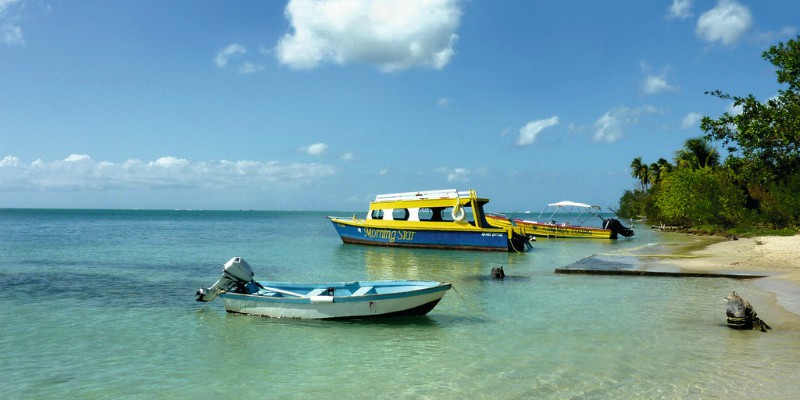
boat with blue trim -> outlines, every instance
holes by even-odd
[[[484,207],[490,199],[478,197],[475,190],[461,191],[454,189],[446,189],[377,195],[370,205],[366,218],[353,218],[328,217],[344,243],[404,247],[522,252],[531,248],[528,237],[520,234],[512,227],[498,227],[489,223],[484,212]]]
[[[219,297],[222,301],[227,312],[232,313],[281,318],[320,319],[356,319],[382,317],[392,317],[425,315],[435,307],[451,287],[448,282],[405,280],[365,281],[321,283],[306,283],[255,281],[252,269],[248,263],[240,257],[234,257],[224,265],[222,276],[212,287],[198,289],[196,301],[209,302]]]

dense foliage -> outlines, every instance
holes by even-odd
[[[761,103],[752,95],[740,97],[714,91],[707,93],[719,98],[733,101],[735,109],[742,112],[726,112],[718,118],[703,117],[700,127],[706,135],[687,140],[674,156],[674,165],[663,158],[649,165],[637,156],[630,165],[632,177],[637,180],[637,188],[624,193],[620,201],[619,215],[624,218],[645,217],[652,223],[689,227],[709,227],[713,230],[752,229],[776,229],[796,233],[800,227],[800,36],[794,39],[771,47],[761,55],[776,67],[778,83],[787,87],[778,90],[778,95]],[[722,161],[719,151],[713,146],[719,143],[729,154]]]

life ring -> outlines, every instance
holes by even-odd
[[[451,215],[454,221],[457,222],[461,222],[464,220],[465,216],[465,212],[463,208],[460,204],[456,204],[453,208]]]

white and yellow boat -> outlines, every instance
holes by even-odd
[[[606,239],[616,239],[620,236],[629,237],[634,235],[633,230],[623,225],[619,220],[612,218],[604,218],[600,213],[601,209],[599,206],[569,201],[564,201],[550,204],[541,213],[538,221],[514,218],[498,214],[488,214],[486,217],[490,224],[502,227],[511,227],[521,234],[526,236],[552,238],[583,238]],[[602,221],[600,227],[587,226],[588,218],[598,217]],[[565,216],[571,216],[571,222],[560,222],[555,219]]]
[[[483,208],[489,200],[485,198],[479,198],[474,190],[460,191],[453,189],[410,192],[377,195],[371,203],[366,218],[359,219],[354,214],[352,218],[329,217],[344,243],[389,246],[473,250],[515,251],[522,252],[531,247],[526,237],[518,234],[512,227],[497,227],[490,224],[486,219]]]

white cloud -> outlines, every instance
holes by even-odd
[[[461,17],[460,0],[332,0],[323,2],[311,0],[291,0],[284,11],[292,26],[292,32],[281,38],[275,48],[278,61],[295,69],[313,69],[326,62],[335,64],[362,63],[376,65],[385,73],[419,66],[440,69],[447,65],[455,53],[453,48],[458,38],[456,31],[459,26]]]
[[[450,182],[469,182],[469,177],[470,171],[466,169],[462,168],[456,168],[448,174],[447,181]]]
[[[343,160],[348,161],[353,161],[358,159],[358,157],[354,152],[350,151],[343,154],[342,154],[340,158]]]
[[[258,64],[251,63],[253,62],[246,61],[241,64],[238,69],[238,72],[242,74],[246,74],[258,72],[265,70],[265,66]]]
[[[527,146],[533,144],[541,131],[549,127],[555,126],[559,123],[559,119],[556,115],[546,119],[532,121],[530,122],[520,129],[517,141],[517,145],[522,146]]]
[[[470,177],[470,170],[464,168],[460,168],[450,169],[444,167],[440,167],[435,170],[437,172],[446,175],[446,178],[449,183],[468,182]]]
[[[736,106],[734,102],[731,102],[728,106],[726,110],[727,113],[731,115],[739,115],[743,112],[743,108],[741,105],[737,106]]]
[[[21,1],[19,0],[0,0],[0,15],[1,15],[6,12],[6,10],[12,7],[15,3],[19,3]]]
[[[316,156],[325,154],[328,148],[328,145],[324,143],[316,143],[311,145],[302,147],[301,146],[300,151],[309,155]]]
[[[21,27],[17,23],[19,16],[12,14],[17,5],[21,4],[21,0],[0,0],[0,43],[8,45],[24,45],[25,43]]]
[[[87,155],[83,155],[71,154],[63,161],[68,162],[91,162],[91,157]]]
[[[219,50],[216,55],[214,60],[216,67],[223,68],[227,66],[231,59],[245,54],[247,51],[245,47],[235,43],[233,43]]]
[[[699,128],[698,124],[702,118],[701,114],[695,112],[691,112],[684,116],[681,122],[681,129],[686,129]]]
[[[22,164],[19,158],[14,156],[5,156],[4,158],[0,160],[0,168],[7,167],[15,167],[22,166]]]
[[[678,90],[676,86],[671,85],[667,82],[665,77],[662,75],[656,76],[650,75],[646,76],[643,84],[643,89],[645,94],[654,94],[664,92],[675,92]]]
[[[39,159],[29,164],[23,163],[15,156],[7,156],[0,160],[0,190],[38,191],[57,190],[65,191],[88,190],[184,188],[200,188],[218,190],[259,185],[267,182],[289,186],[295,186],[331,176],[337,172],[333,166],[311,163],[293,163],[245,161],[193,161],[171,157],[164,157],[149,162],[133,159],[118,163],[104,161],[96,162],[86,155],[70,155],[67,159],[48,162]]]
[[[638,124],[640,116],[657,112],[656,108],[649,106],[645,106],[640,108],[632,109],[625,107],[618,108],[607,112],[595,122],[595,132],[593,138],[594,142],[601,142],[612,143],[621,139],[624,135],[624,128]]]
[[[772,46],[776,42],[784,41],[792,38],[797,35],[797,27],[793,26],[786,26],[776,31],[772,31],[758,32],[755,36],[755,40],[759,43],[766,47]]]
[[[614,142],[620,139],[623,133],[621,125],[617,117],[614,116],[611,111],[607,112],[595,122],[595,126],[597,129],[594,135],[594,140],[598,142]]]
[[[215,65],[220,69],[224,69],[234,60],[238,59],[248,53],[246,47],[236,43],[233,43],[217,51],[214,61]],[[247,74],[264,71],[265,67],[263,65],[254,63],[246,60],[239,63],[235,70],[241,74]]]
[[[689,18],[692,14],[691,10],[692,0],[674,0],[668,10],[667,18],[675,18],[684,19]]]
[[[696,34],[708,42],[715,42],[719,41],[725,45],[732,45],[749,29],[752,23],[752,16],[749,9],[733,0],[720,0],[716,7],[702,14],[697,22],[696,30]]]
[[[437,105],[440,107],[445,108],[449,106],[450,104],[450,99],[446,98],[441,98],[437,100]]]
[[[659,73],[653,73],[652,68],[646,63],[642,61],[641,67],[645,76],[642,85],[642,91],[646,94],[654,94],[668,92],[676,92],[680,89],[667,81],[668,68],[666,67]]]
[[[8,45],[23,45],[25,42],[22,33],[21,27],[17,26],[12,23],[7,23],[4,21],[0,23],[0,42],[4,43]]]
[[[172,168],[179,168],[188,166],[190,163],[188,160],[175,158],[176,157],[161,157],[155,161],[146,164],[151,167]]]

